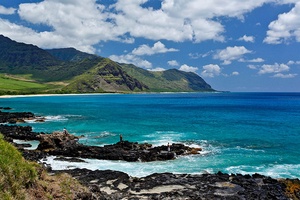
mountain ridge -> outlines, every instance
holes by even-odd
[[[0,34],[0,74],[8,74],[8,78],[16,77],[20,80],[26,77],[32,81],[42,84],[57,84],[57,90],[48,90],[34,91],[38,93],[50,92],[59,93],[73,93],[116,92],[122,93],[141,92],[191,92],[216,91],[210,87],[201,77],[194,73],[190,72],[185,72],[175,69],[171,69],[160,72],[154,72],[143,69],[131,64],[118,63],[103,57],[79,51],[73,48],[47,49],[45,50],[31,44],[20,43],[12,40]],[[3,89],[0,84],[0,94],[7,92],[12,92]],[[18,93],[30,93],[30,87],[27,92],[23,91],[12,91]],[[9,76],[10,73],[14,76]]]

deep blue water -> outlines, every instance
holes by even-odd
[[[122,134],[125,140],[151,143],[155,145],[165,145],[169,142],[178,142],[202,147],[203,151],[200,155],[181,157],[176,160],[164,162],[138,163],[129,163],[121,161],[110,161],[88,160],[88,163],[81,164],[53,161],[51,156],[48,161],[54,168],[77,167],[84,167],[94,169],[110,169],[123,171],[135,176],[141,176],[156,172],[192,173],[219,172],[251,174],[256,172],[274,177],[300,178],[300,93],[164,93],[162,94],[132,94],[78,95],[29,97],[7,98],[0,99],[0,106],[7,106],[12,107],[14,111],[29,111],[48,118],[45,123],[37,123],[29,122],[36,132],[50,132],[61,130],[65,127],[72,133],[76,135],[85,135],[79,142],[91,145],[101,145],[114,143],[119,140],[119,134]]]

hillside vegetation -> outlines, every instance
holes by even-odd
[[[214,91],[201,77],[194,73],[190,72],[180,71],[176,69],[169,69],[171,70],[153,72],[139,68],[133,65],[121,64],[122,68],[130,75],[141,81],[149,87],[151,91],[158,92],[184,92],[207,91]]]
[[[126,73],[118,64],[114,62],[109,59],[104,59],[97,63],[93,68],[78,76],[74,77],[69,85],[62,89],[70,93],[74,93],[78,92],[82,93],[93,92],[116,92],[133,91],[137,92],[149,89],[146,85]]]
[[[24,191],[32,185],[36,181],[37,177],[37,173],[35,164],[30,163],[23,158],[20,152],[18,152],[16,148],[11,145],[4,140],[2,135],[0,133],[0,195],[1,199],[25,199]]]
[[[88,93],[111,92],[125,93],[140,92],[176,92],[215,91],[201,77],[194,73],[181,71],[174,69],[167,70],[162,72],[153,72],[128,64],[117,63],[109,59],[79,51],[73,48],[54,49],[44,50],[33,45],[16,42],[4,36],[0,35],[0,95],[7,94],[26,94],[49,93]]]
[[[58,199],[64,200],[71,199],[84,199],[83,197],[89,192],[88,188],[83,186],[75,179],[69,175],[64,173],[50,176],[40,165],[34,162],[30,162],[24,159],[19,151],[12,145],[5,141],[2,135],[0,133],[0,200],[24,200],[37,199],[41,200]]]

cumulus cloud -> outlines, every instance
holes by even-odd
[[[233,73],[232,71],[232,76],[236,76],[239,75],[239,72],[235,71]]]
[[[298,64],[296,65],[300,64],[300,61],[295,61],[289,60],[291,61],[288,61],[287,65],[293,65]]]
[[[217,76],[219,76],[221,72],[221,68],[217,65],[213,64],[211,64],[203,66],[203,71],[201,73],[202,76],[205,77],[212,77],[210,78]]]
[[[166,69],[158,67],[157,68],[149,69],[147,70],[152,71],[165,71]]]
[[[258,74],[265,74],[274,73],[278,73],[286,71],[289,71],[289,66],[285,64],[280,64],[276,63],[272,65],[268,65],[266,64],[261,66],[260,70],[259,70]]]
[[[113,7],[118,13],[113,16],[118,27],[119,28],[130,33],[134,37],[143,37],[148,39],[157,40],[165,39],[178,42],[187,40],[199,42],[206,40],[217,40],[222,41],[225,39],[221,35],[224,29],[220,22],[211,20],[214,16],[210,17],[204,16],[200,17],[197,13],[187,16],[179,14],[190,9],[194,9],[194,3],[197,3],[196,8],[203,7],[203,3],[196,1],[192,4],[181,1],[176,1],[172,2],[168,0],[163,1],[160,9],[154,10],[150,8],[143,8],[142,4],[146,2],[145,0],[136,1],[118,0]],[[207,11],[212,8],[204,7],[202,9]],[[178,8],[180,8],[179,12],[177,13]]]
[[[272,77],[279,78],[293,78],[297,76],[297,74],[285,74],[280,73],[276,74]]]
[[[135,38],[139,37],[154,40],[166,40],[180,42],[186,41],[199,42],[208,40],[221,41],[225,41],[223,34],[225,30],[224,26],[219,18],[224,17],[243,19],[243,15],[250,12],[254,9],[263,5],[266,0],[245,0],[241,2],[240,0],[215,0],[204,3],[202,0],[191,0],[187,1],[179,0],[162,0],[160,7],[155,9],[143,6],[148,0],[139,0],[135,1],[121,0],[112,1],[104,6],[96,0],[75,0],[71,1],[51,0],[45,0],[35,3],[23,3],[19,5],[18,14],[26,23],[41,24],[48,27],[48,31],[40,32],[36,30],[31,30],[32,34],[28,36],[21,31],[17,34],[15,33],[16,29],[10,28],[5,30],[7,36],[19,41],[32,43],[44,48],[55,48],[72,46],[80,50],[90,52],[95,52],[93,46],[103,41],[118,41],[126,43],[133,43]],[[0,14],[11,14],[16,11],[12,8],[5,8],[1,5],[0,10]],[[26,27],[22,27],[19,29],[26,29]],[[19,26],[14,23],[13,26]]]
[[[16,9],[12,8],[7,8],[1,5],[0,6],[0,14],[6,15],[10,15],[15,13]]]
[[[226,49],[220,50],[214,55],[214,59],[217,59],[222,60],[224,65],[231,64],[232,61],[235,60],[240,59],[244,54],[251,53],[251,51],[247,49],[243,46],[236,46],[232,47],[227,47]]]
[[[264,62],[264,59],[260,58],[255,58],[257,59],[248,60],[248,62],[258,63],[263,62]]]
[[[142,45],[137,48],[135,48],[132,52],[132,54],[137,55],[151,55],[159,53],[175,52],[180,50],[172,48],[169,48],[171,49],[166,48],[164,44],[159,41],[155,43],[153,47],[147,46],[149,45]]]
[[[238,40],[241,41],[249,42],[253,43],[255,41],[255,37],[253,36],[248,36],[244,35],[244,36],[239,38]]]
[[[54,48],[69,47],[73,47],[77,49],[85,52],[94,53],[95,49],[89,44],[87,44],[80,42],[78,38],[68,37],[51,32],[45,31],[41,32],[37,32],[32,29],[19,25],[10,22],[6,20],[0,19],[0,26],[1,34],[2,34],[10,38],[19,42],[22,42],[36,45],[42,48]]]
[[[242,2],[238,0],[216,0],[203,3],[203,0],[191,0],[187,1],[179,0],[163,0],[159,9],[147,8],[141,6],[148,0],[131,1],[123,0],[119,0],[112,6],[118,13],[113,16],[118,27],[127,31],[134,37],[143,37],[148,39],[157,40],[165,39],[179,42],[188,40],[198,42],[207,40],[224,41],[224,37],[222,34],[225,30],[225,28],[217,18],[222,16],[231,17],[242,19],[244,14],[249,12],[258,7],[262,6],[265,0],[258,0],[254,1],[250,0],[246,0]]]
[[[298,0],[295,5],[289,12],[278,15],[278,19],[270,23],[268,27],[269,29],[267,32],[267,36],[264,40],[265,43],[272,44],[278,44],[282,43],[287,42],[292,39],[296,39],[296,41],[300,42],[300,3]]]
[[[258,68],[258,66],[254,65],[247,65],[248,68],[253,70]]]
[[[141,58],[140,56],[147,55],[151,55],[161,53],[174,52],[179,50],[172,48],[166,48],[164,44],[159,41],[160,42],[157,42],[151,47],[147,45],[142,45],[137,48],[133,49],[130,53],[123,55],[118,56],[116,55],[111,55],[110,58],[115,61],[122,63],[133,64],[139,67],[140,67],[155,71],[161,71],[166,70],[162,68],[158,68],[152,69],[152,64],[148,61]],[[168,64],[172,66],[176,66],[180,65],[174,59],[173,61],[169,61]]]
[[[137,66],[142,68],[151,69],[153,64],[146,60],[144,60],[132,54],[125,54],[127,55],[123,55],[117,56],[119,55],[112,55],[108,57],[112,60],[120,63],[133,64]]]
[[[192,72],[197,73],[195,72],[199,69],[196,67],[189,66],[185,64],[181,65],[181,67],[179,69],[179,70],[188,72]]]
[[[246,60],[243,58],[239,59],[239,62],[244,62],[257,63],[264,62],[264,59],[260,58],[250,59],[251,60]]]
[[[37,3],[30,3],[20,4],[19,7],[18,14],[22,19],[34,24],[42,24],[48,26],[51,30],[43,33],[52,36],[48,38],[42,38],[46,41],[46,45],[37,40],[33,43],[42,47],[47,48],[72,46],[80,50],[92,53],[96,50],[92,46],[100,41],[115,40],[122,40],[118,37],[120,34],[117,29],[114,29],[113,23],[107,22],[108,16],[103,5],[97,4],[95,0],[91,0],[79,1],[81,0],[67,1],[50,0]],[[34,41],[38,36],[35,34],[31,36]],[[53,37],[57,40],[52,41]]]
[[[280,64],[277,63],[273,64],[265,64],[261,66],[257,65],[248,65],[247,67],[250,69],[254,70],[258,70],[258,74],[260,75],[269,74],[274,74],[270,77],[279,78],[293,78],[297,76],[297,74],[293,73],[287,73],[290,71],[290,67],[286,64]],[[291,64],[295,62],[294,61],[290,61],[287,63]]]
[[[173,66],[179,66],[179,63],[175,60],[170,60],[169,62],[168,60],[168,65]]]

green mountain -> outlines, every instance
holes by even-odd
[[[46,51],[50,53],[53,56],[58,59],[62,61],[67,61],[76,62],[81,61],[85,59],[94,59],[98,57],[98,56],[91,54],[85,53],[77,50],[73,48],[63,48],[59,49],[47,49]]]
[[[78,76],[74,77],[69,85],[62,89],[70,93],[75,93],[80,92],[78,93],[99,92],[116,92],[133,91],[137,92],[147,90],[150,88],[146,85],[129,75],[122,69],[120,65],[107,58],[97,63],[94,67],[82,74]]]
[[[214,91],[201,77],[193,73],[180,71],[175,69],[168,70],[161,72],[151,72],[133,65],[123,64],[117,63],[109,59],[79,51],[73,48],[43,50],[35,46],[16,42],[0,34],[0,94],[16,94],[39,93],[65,93],[120,92],[139,92],[143,91],[148,92],[178,92],[209,91]]]
[[[21,73],[26,71],[42,70],[46,70],[49,66],[53,66],[60,65],[61,62],[54,58],[52,55],[36,46],[16,42],[0,34],[0,73],[2,72]]]
[[[176,69],[172,69],[164,71],[155,72],[142,69],[135,66],[131,64],[121,64],[122,68],[130,75],[143,82],[149,87],[151,91],[158,92],[184,92],[207,91],[214,91],[209,84],[206,83],[201,77],[194,73],[181,71]]]

